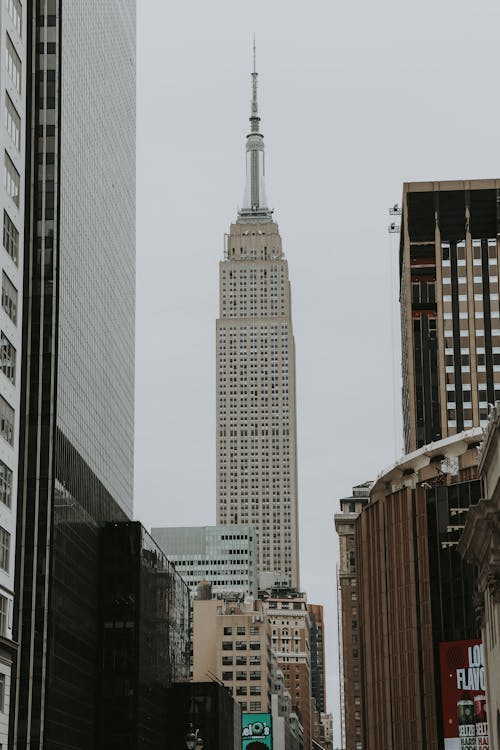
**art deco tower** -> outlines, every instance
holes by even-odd
[[[264,185],[264,143],[257,106],[257,75],[254,64],[252,79],[251,127],[246,144],[246,185],[243,205],[226,238],[224,259],[220,264],[220,306],[217,324],[217,517],[220,524],[247,523],[255,527],[258,535],[258,555],[261,584],[266,580],[262,573],[270,572],[294,586],[299,586],[295,379],[295,350],[291,316],[291,300],[287,261],[284,256],[280,234],[267,201]]]

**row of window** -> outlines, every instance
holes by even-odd
[[[261,711],[261,702],[259,701],[250,701],[249,706],[249,711],[252,712],[257,712],[257,713]],[[241,707],[242,712],[243,711],[247,711],[248,709],[248,704],[245,700],[245,702],[239,702]],[[0,749],[1,750],[1,746]]]
[[[222,681],[245,681],[250,680],[261,681],[261,672],[256,670],[251,670],[248,672],[244,670],[239,671],[235,671],[237,672],[229,671],[222,672]]]
[[[248,690],[247,686],[236,686],[236,696],[245,696],[249,693],[251,695],[261,695],[261,686],[257,685],[251,685],[249,691]]]
[[[233,656],[222,656],[222,662],[223,666],[233,666],[233,662],[237,666],[246,666],[248,662],[252,666],[260,666],[261,662],[261,657],[252,655],[248,659],[246,655],[244,656],[236,656],[233,660]]]
[[[222,641],[222,650],[231,650],[241,650],[246,651],[247,647],[251,650],[260,650],[261,646],[260,641],[250,641],[247,645],[246,641],[234,641],[234,645],[232,641]]]
[[[235,629],[231,626],[225,626],[223,630],[223,635],[232,635],[234,629],[237,635],[247,635],[247,630],[246,626],[237,626]],[[258,635],[260,631],[259,626],[250,626],[248,630],[250,635]]]

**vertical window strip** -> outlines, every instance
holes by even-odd
[[[10,508],[12,504],[12,488],[13,474],[9,467],[4,462],[0,460],[0,502]]]
[[[7,626],[8,604],[8,599],[4,596],[0,594],[0,635],[5,637],[7,633]]]
[[[15,415],[14,410],[6,400],[0,395],[0,434],[10,445],[14,445],[14,417]]]
[[[7,152],[4,153],[4,183],[7,194],[11,197],[15,205],[19,208],[20,196],[20,176]]]
[[[22,7],[21,0],[7,0],[7,8],[13,24],[20,38],[22,37]]]
[[[15,384],[16,366],[16,350],[15,348],[6,336],[2,330],[0,333],[0,370],[12,384]]]
[[[6,210],[4,210],[3,225],[3,244],[4,248],[17,266],[18,261],[19,243],[19,233],[17,229],[8,214]]]
[[[6,129],[17,149],[20,150],[21,140],[21,119],[10,97],[6,91],[5,94],[5,123]]]
[[[17,313],[18,295],[17,290],[8,277],[3,271],[2,278],[2,307],[12,321],[17,325]]]
[[[10,545],[10,535],[7,530],[0,526],[0,568],[8,573],[9,571]]]
[[[7,33],[6,40],[6,64],[7,70],[17,92],[21,95],[21,73],[22,69],[21,65],[21,61],[9,36]]]

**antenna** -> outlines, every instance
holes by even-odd
[[[206,674],[207,675],[214,681],[216,682],[223,687],[226,687],[224,683],[215,675],[210,671],[207,671]]]

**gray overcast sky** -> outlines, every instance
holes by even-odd
[[[242,199],[244,180],[244,144],[248,128],[252,34],[257,36],[261,128],[265,136],[268,192],[282,236],[290,270],[296,343],[301,541],[301,582],[311,601],[325,604],[329,639],[327,644],[329,705],[338,726],[335,583],[337,540],[332,521],[341,496],[391,463],[400,452],[399,341],[396,268],[397,240],[388,236],[388,207],[400,199],[403,180],[499,177],[498,0],[421,0],[417,3],[364,0],[354,2],[275,0],[192,0],[185,2],[138,0],[137,286],[136,516],[147,526],[215,523],[215,319],[218,313],[218,263],[222,255],[223,239]]]

